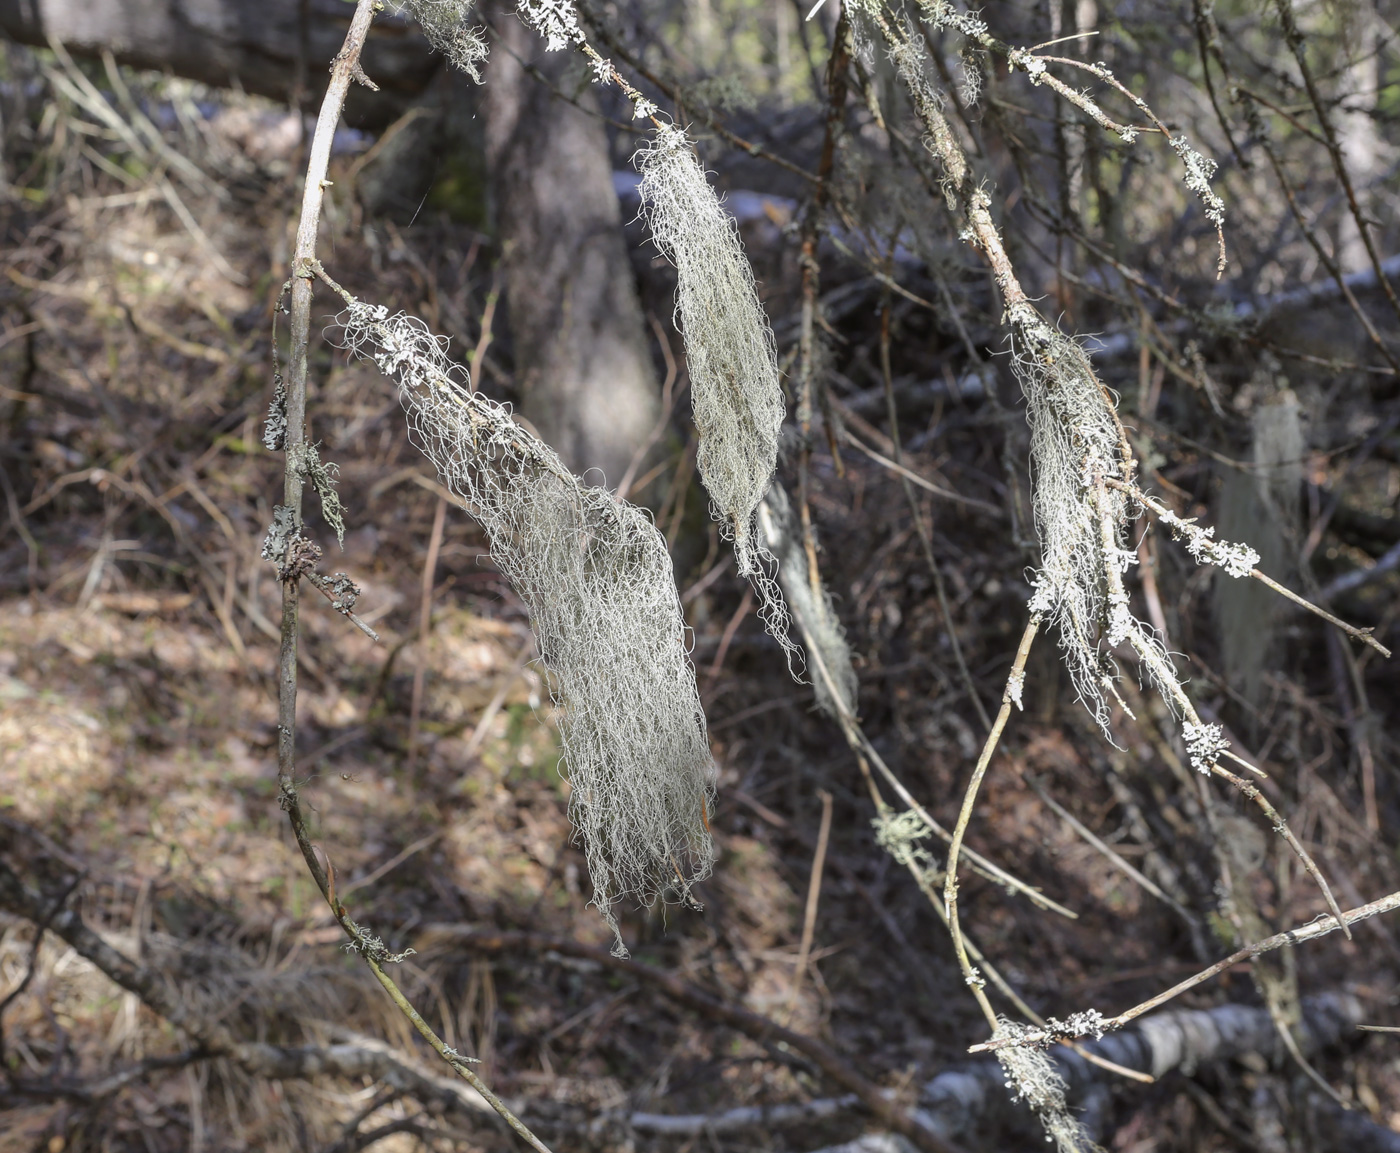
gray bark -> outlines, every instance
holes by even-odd
[[[0,32],[19,43],[43,47],[52,38],[77,55],[98,56],[109,50],[120,64],[172,72],[216,87],[236,87],[278,100],[290,100],[302,82],[306,101],[318,103],[327,83],[329,64],[343,42],[353,7],[336,0],[0,0]],[[347,123],[371,129],[386,125],[425,90],[441,65],[424,38],[402,21],[378,19],[372,29],[362,57],[365,71],[381,88],[379,94],[354,86],[346,110]]]
[[[1278,1063],[1286,1058],[1274,1024],[1266,1009],[1230,1004],[1207,1010],[1170,1009],[1147,1016],[1125,1030],[1083,1044],[1085,1050],[1115,1063],[1159,1078],[1176,1069],[1189,1075],[1202,1065],[1256,1053]],[[943,1072],[925,1085],[919,1098],[922,1117],[939,1134],[953,1139],[998,1114],[1026,1109],[1011,1102],[1000,1063],[989,1057]],[[1306,1054],[1335,1044],[1361,1020],[1361,1004],[1351,995],[1326,994],[1304,1000],[1300,1046]],[[1057,1047],[1051,1057],[1066,1082],[1069,1102],[1084,1111],[1083,1119],[1092,1133],[1102,1125],[1108,1085],[1117,1079],[1065,1047]]]
[[[522,413],[575,471],[597,469],[615,486],[655,424],[659,413],[659,392],[646,341],[644,321],[622,232],[621,216],[602,122],[554,94],[557,86],[588,108],[597,108],[589,86],[572,52],[545,53],[543,43],[500,4],[495,15],[496,38],[486,70],[484,100],[487,155],[499,232],[504,244],[504,279]],[[549,83],[531,75],[522,61],[541,72]]]
[[[1340,80],[1338,96],[1345,100],[1336,114],[1337,135],[1351,176],[1357,187],[1363,213],[1367,212],[1372,196],[1370,187],[1381,169],[1382,144],[1374,114],[1382,86],[1379,38],[1383,28],[1374,0],[1361,0],[1345,8],[1344,29],[1349,23],[1349,63]],[[1340,226],[1338,263],[1345,274],[1370,268],[1370,260],[1355,219],[1344,211]]]

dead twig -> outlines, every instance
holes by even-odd
[[[423,691],[427,667],[427,644],[431,626],[432,606],[436,569],[443,536],[447,502],[440,496],[436,502],[427,555],[424,564],[420,596],[419,635],[419,652],[414,674],[411,701],[407,759],[411,767],[416,756]]]
[[[931,482],[917,473],[873,450],[857,439],[848,430],[843,430],[842,438],[876,463],[916,485],[944,499],[967,505],[988,513],[1001,520],[1004,516],[1003,510],[987,502],[960,494]]]
[[[1038,615],[1032,614],[1025,628],[1003,694],[1002,702],[967,787],[957,823],[954,827],[945,874],[944,899],[948,915],[948,928],[965,980],[978,1002],[991,1028],[995,1031],[999,1026],[998,1018],[984,992],[985,981],[980,977],[969,961],[959,918],[957,868],[963,840],[975,806],[977,793],[1009,717],[1013,703],[1019,708],[1023,688],[1026,662],[1041,621]]]
[[[891,363],[891,301],[887,290],[881,313],[880,344],[880,362],[894,457],[891,464],[900,471],[902,487],[926,561],[932,575],[940,610],[960,677],[984,729],[990,730],[991,722],[966,662],[952,617],[941,568],[934,554],[930,528],[925,522],[922,510],[915,498],[909,473],[903,469],[902,460],[903,451],[900,434]]]
[[[160,1058],[149,1068],[164,1068],[209,1056],[225,1056],[253,1075],[273,1079],[309,1079],[324,1076],[380,1079],[428,1103],[435,1102],[477,1117],[489,1110],[485,1101],[461,1081],[424,1072],[386,1044],[356,1035],[334,1045],[289,1047],[239,1040],[221,1023],[204,1019],[167,975],[133,961],[102,938],[78,912],[58,905],[47,927],[95,967],[196,1043],[194,1050],[171,1058]],[[55,907],[54,902],[33,892],[7,864],[0,860],[0,907],[39,925]],[[147,1068],[143,1064],[86,1087],[97,1098],[106,1096],[139,1077]]]
[[[84,879],[85,872],[77,872],[70,880],[58,896],[53,899],[47,912],[34,925],[34,934],[26,964],[24,975],[19,982],[0,1002],[0,1065],[5,1062],[5,1041],[3,1025],[4,1014],[11,1004],[25,992],[35,976],[39,952],[45,935],[56,917],[80,882]]]
[[[1080,837],[1128,877],[1150,894],[1169,906],[1191,927],[1199,926],[1196,918],[1183,906],[1089,829],[1051,796],[1036,778],[1028,774],[1024,778],[1045,804],[1049,807]]]
[[[528,632],[526,638],[515,655],[509,672],[503,677],[500,685],[475,724],[461,754],[462,761],[466,762],[475,754],[486,737],[491,723],[504,704],[507,695],[527,664],[535,642],[534,634]]]
[[[796,1008],[812,945],[832,818],[833,804],[832,794],[825,789],[817,791],[822,804],[822,813],[809,881],[802,932],[787,1013],[787,1021],[790,1022]]]

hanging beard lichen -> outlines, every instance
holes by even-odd
[[[1042,1046],[1012,1043],[995,1049],[995,1054],[1002,1067],[1013,1100],[1023,1100],[1037,1114],[1045,1130],[1047,1142],[1053,1143],[1059,1153],[1102,1153],[1098,1146],[1092,1142],[1082,1124],[1069,1113],[1066,1098],[1067,1084]],[[1025,1028],[1004,1018],[995,1035],[997,1040],[1016,1039],[1025,1032]]]
[[[444,55],[452,65],[467,73],[477,84],[481,83],[480,66],[489,55],[483,27],[467,24],[474,0],[391,0],[391,6],[396,13],[406,13],[417,21],[425,36],[436,50]]]
[[[750,581],[759,599],[759,617],[784,651],[790,671],[797,677],[803,656],[788,634],[789,616],[773,572],[774,560],[762,543],[755,512],[773,478],[786,406],[780,384],[774,339],[757,294],[752,269],[742,249],[735,221],[724,211],[683,129],[658,119],[660,110],[590,45],[572,0],[517,0],[517,15],[545,38],[549,52],[575,45],[591,60],[595,81],[616,83],[632,102],[634,119],[651,119],[656,137],[633,156],[641,174],[640,201],[655,242],[677,269],[676,320],[685,342],[697,438],[697,466],[711,501],[711,512],[733,544],[740,575]]]
[[[758,519],[766,545],[777,560],[782,588],[802,631],[807,651],[810,677],[818,707],[833,719],[853,718],[857,712],[858,683],[845,633],[829,594],[818,577],[815,582],[803,549],[801,531],[785,490],[775,481],[758,509]]]
[[[677,269],[676,317],[685,341],[698,443],[697,464],[716,518],[733,542],[740,575],[752,582],[761,600],[760,616],[792,661],[799,654],[787,635],[787,613],[779,590],[765,566],[772,563],[756,527],[756,510],[773,479],[785,410],[772,335],[757,295],[751,267],[741,247],[735,222],[723,209],[684,133],[671,126],[658,127],[655,143],[637,153],[643,209],[656,242]]]
[[[1125,544],[1131,502],[1123,492],[1107,484],[1131,476],[1131,454],[1110,397],[1083,348],[1044,319],[1025,295],[1006,261],[999,278],[1011,340],[1011,367],[1027,399],[1035,521],[1042,548],[1042,563],[1035,577],[1031,611],[1057,626],[1062,652],[1076,693],[1107,736],[1110,732],[1109,700],[1117,668],[1111,653],[1119,645],[1130,645],[1140,656],[1142,670],[1168,704],[1186,717],[1183,734],[1196,767],[1208,772],[1214,763],[1219,726],[1204,725],[1182,689],[1179,678],[1161,641],[1130,612],[1122,575],[1138,558]],[[951,208],[965,216],[968,235],[984,246],[995,233],[986,192],[973,186],[967,162],[942,111],[942,101],[930,78],[924,45],[911,34],[891,45],[890,57],[926,127],[924,145],[944,166],[944,190]]]
[[[584,841],[596,904],[617,937],[614,953],[626,955],[611,906],[629,895],[648,905],[662,895],[689,901],[690,887],[710,872],[713,852],[708,823],[715,774],[666,542],[646,513],[599,488],[585,486],[567,470],[552,449],[521,428],[504,407],[472,391],[462,368],[447,359],[444,340],[415,318],[351,300],[340,318],[346,347],[374,362],[397,383],[414,439],[448,487],[487,531],[494,560],[528,607],[557,708],[566,772],[572,788],[570,815]]]

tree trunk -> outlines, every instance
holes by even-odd
[[[484,97],[487,151],[499,231],[504,247],[504,278],[522,412],[575,471],[599,469],[610,485],[617,485],[658,418],[659,398],[634,278],[627,254],[602,121],[554,94],[557,87],[591,110],[597,106],[573,52],[545,53],[543,43],[502,4],[496,10],[497,37],[487,69]],[[527,63],[544,75],[547,84],[526,70]]]
[[[299,93],[306,107],[314,107],[326,87],[330,62],[342,43],[354,7],[336,0],[0,0],[0,32],[18,42],[43,47],[55,39],[77,55],[98,56],[109,50],[120,64],[172,72],[217,87],[240,87],[249,92],[287,102]],[[426,89],[440,65],[425,39],[402,20],[378,19],[363,52],[363,68],[381,89],[379,93],[354,85],[346,108],[347,123],[372,130],[388,124]]]

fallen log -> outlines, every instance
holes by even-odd
[[[257,0],[0,0],[0,33],[17,42],[41,48],[57,41],[75,55],[97,58],[109,52],[119,64],[171,73],[215,87],[236,88],[284,102],[299,100],[305,108],[315,108],[328,83],[330,63],[343,42],[353,8],[340,0],[307,0],[303,3],[268,3]],[[375,131],[398,117],[426,91],[442,65],[423,36],[404,19],[381,17],[374,22],[362,55],[364,69],[379,87],[378,92],[356,85],[347,102],[346,123]]]

